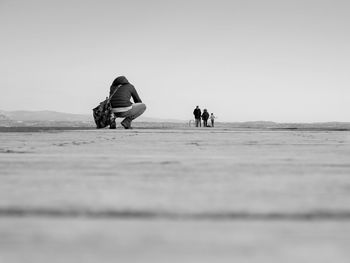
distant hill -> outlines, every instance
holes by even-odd
[[[0,126],[4,127],[25,126],[25,127],[32,126],[75,126],[73,127],[81,126],[88,127],[93,125],[93,121],[91,117],[87,115],[81,114],[76,114],[64,113],[52,111],[0,111]]]
[[[2,113],[0,113],[0,120],[3,121],[7,121],[11,119],[6,115]]]
[[[83,114],[77,114],[65,113],[53,111],[2,111],[2,114],[6,116],[10,119],[16,121],[73,121],[71,122],[78,121],[91,121],[91,116]]]
[[[0,126],[10,126],[13,122],[8,116],[0,112]]]

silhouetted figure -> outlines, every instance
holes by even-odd
[[[211,113],[210,118],[211,122],[211,126],[214,127],[214,121],[216,117],[215,117],[213,113]]]
[[[199,107],[200,106],[196,106],[196,107],[193,112],[195,119],[195,123],[196,127],[201,127],[201,111]]]
[[[208,127],[208,126],[207,122],[209,117],[209,112],[208,114],[207,109],[204,109],[203,112],[202,116],[203,124],[204,127]]]
[[[120,124],[126,129],[131,129],[131,122],[138,117],[143,114],[146,109],[146,105],[142,102],[134,86],[123,76],[118,76],[113,82],[110,88],[110,95],[115,94],[111,98],[112,111],[114,115],[112,123],[110,126],[111,130],[116,128],[115,118],[125,118]],[[132,96],[134,103],[133,105],[130,100]]]

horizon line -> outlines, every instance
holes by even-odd
[[[259,119],[261,120],[246,120],[222,121],[218,120],[215,122],[226,123],[251,123],[258,122],[282,124],[296,124],[294,123],[307,124],[328,123],[350,123],[350,120],[348,121],[331,120],[323,121],[279,121],[267,120],[263,120]],[[53,110],[27,110],[23,109],[15,110],[6,110],[0,109],[0,113],[3,112],[30,112],[34,113],[43,112],[49,112],[61,114],[79,115],[90,116],[90,114],[88,113],[76,113],[68,112]],[[161,117],[145,116],[141,116],[140,119],[144,118],[149,119],[164,120],[181,121],[188,122],[192,120],[193,120],[193,118],[187,119],[182,119],[170,117],[168,118]]]

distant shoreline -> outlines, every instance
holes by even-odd
[[[350,128],[333,128],[327,127],[323,128],[319,127],[289,127],[281,128],[273,127],[269,128],[265,127],[233,127],[203,128],[205,127],[200,128],[190,127],[182,125],[183,126],[171,125],[161,125],[157,124],[144,126],[134,126],[135,130],[146,130],[155,129],[157,130],[162,129],[166,130],[173,129],[194,130],[203,131],[299,131],[322,132],[343,132],[350,131]],[[71,131],[75,131],[80,130],[84,131],[89,130],[109,130],[108,128],[102,129],[97,129],[94,127],[89,126],[73,127],[43,126],[29,126],[7,127],[0,127],[0,133],[24,132],[50,132]],[[116,130],[124,130],[121,126]]]

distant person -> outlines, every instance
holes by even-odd
[[[210,118],[211,122],[211,126],[214,127],[214,121],[216,117],[215,117],[213,113],[211,113]]]
[[[113,82],[110,88],[110,97],[114,93],[110,100],[112,107],[112,111],[114,115],[112,118],[112,122],[109,129],[115,129],[116,125],[115,118],[125,118],[120,124],[126,129],[132,129],[131,125],[132,121],[138,117],[143,114],[146,109],[146,105],[142,102],[134,86],[130,84],[126,77],[122,76],[118,76]],[[132,96],[134,102],[132,104],[130,100]]]
[[[201,127],[201,116],[202,114],[200,109],[199,106],[196,106],[196,107],[193,112],[195,119],[195,123],[196,127]]]
[[[205,110],[204,108],[202,116],[203,124],[204,127],[208,127],[208,126],[207,122],[209,118],[209,114],[206,108]]]

